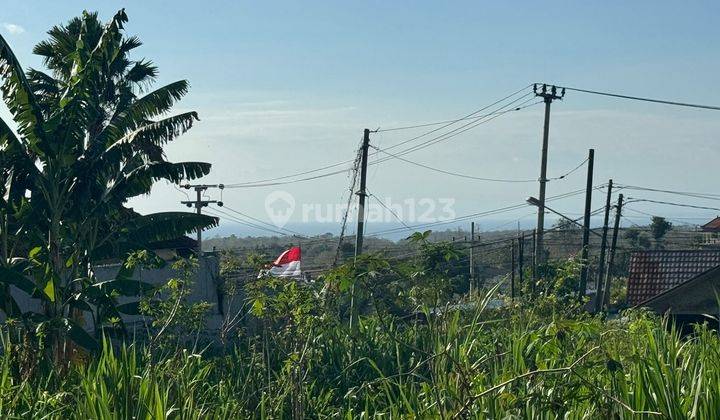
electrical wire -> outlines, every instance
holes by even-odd
[[[332,263],[332,267],[335,267],[339,261],[341,249],[345,236],[345,232],[347,227],[347,223],[352,201],[354,196],[358,175],[361,158],[361,151],[359,148],[354,162],[350,185],[348,189],[348,197],[344,214],[342,219],[340,232],[337,244],[335,255]]]
[[[632,212],[646,216],[655,217],[661,217],[654,214],[649,213],[627,207],[624,207],[623,210],[631,211]],[[665,218],[681,225],[690,226],[696,226],[698,225],[686,222],[681,221],[674,218]]]
[[[538,182],[534,179],[528,180],[520,180],[492,178],[479,177],[460,173],[454,172],[432,167],[428,165],[413,161],[407,159],[371,145],[371,147],[394,158],[410,164],[436,172],[458,177],[462,178],[485,181],[509,183],[519,183]]]
[[[268,222],[262,220],[246,214],[225,205],[223,208],[239,215],[265,225],[273,229],[277,228],[290,233],[296,236],[303,238],[308,238],[308,237],[300,233],[287,228],[277,226]]]
[[[273,182],[317,172],[348,164],[353,162],[353,159],[344,161],[314,169],[283,176],[239,183],[226,184],[225,188],[239,188],[260,187],[280,185],[317,179],[342,173],[349,171],[350,168],[310,177],[294,180],[279,182]],[[445,125],[388,147],[388,148],[395,148],[426,136],[449,126],[466,118],[505,101],[530,86],[530,84],[522,89],[472,113],[465,117],[452,121]],[[503,106],[498,110],[491,113],[475,117],[472,122],[460,127],[456,131],[474,123],[479,119],[491,116],[493,117],[483,122],[487,122],[510,111],[522,109],[518,108],[510,110],[503,110],[509,106],[530,94],[521,96],[521,97]],[[453,130],[441,136],[446,136],[454,132]],[[481,121],[472,127],[473,128],[484,121]],[[382,162],[374,162],[373,165]]]
[[[215,208],[211,209],[206,209],[206,212],[211,215],[218,217],[224,218],[234,222],[260,230],[262,230],[277,234],[283,236],[292,236],[287,233],[277,230],[265,227],[254,223],[239,219],[231,214],[224,211],[219,208]]]
[[[443,141],[448,140],[461,134],[493,120],[508,113],[522,110],[543,102],[540,101],[529,103],[535,99],[533,97],[519,104],[515,108],[505,109],[514,102],[507,104],[497,111],[486,115],[487,118],[465,124],[413,146],[396,153],[398,155],[405,155],[428,147]],[[387,150],[395,148],[422,137],[418,136],[387,147],[383,150]],[[385,158],[375,163],[380,163],[392,158]]]
[[[561,176],[549,178],[548,181],[559,180],[563,179],[570,175],[582,167],[588,162],[589,158],[587,158],[584,160],[578,165],[577,166]]]
[[[400,152],[399,155],[407,154],[430,146],[439,142],[447,140],[482,124],[490,121],[500,116],[512,111],[518,111],[541,102],[536,103],[503,111],[486,120],[479,121],[460,131],[455,132],[454,130],[431,139],[425,142]],[[262,187],[284,185],[290,184],[323,178],[343,173],[349,172],[353,168],[344,169],[304,178],[282,181],[259,183],[244,183],[226,184],[225,189]],[[368,167],[382,163],[393,158],[393,156],[368,163]],[[409,140],[387,147],[386,149],[393,148],[405,143]],[[349,160],[338,164],[328,166],[323,168],[336,166],[350,162]],[[316,172],[321,169],[316,170],[306,171],[306,173]],[[278,178],[288,178],[292,175],[290,175]],[[460,128],[467,127],[462,125]]]
[[[688,197],[705,199],[710,200],[720,200],[720,194],[695,192],[679,191],[646,187],[630,185],[616,184],[625,189],[632,190],[655,192],[664,193]]]
[[[461,121],[472,118],[477,114],[486,110],[504,101],[513,97],[532,86],[532,84],[528,84],[520,89],[494,102],[460,118],[452,120],[443,121],[409,126],[389,128],[387,129],[378,129],[377,132],[385,132],[403,130],[426,127],[430,126],[443,124],[443,126],[428,132],[422,135],[427,135],[440,130]]]
[[[370,196],[377,200],[377,201],[382,207],[388,211],[404,226],[409,229],[413,229],[407,225],[397,214],[397,213],[384,204],[384,203],[380,198],[375,195],[371,193],[368,195]]]
[[[542,102],[538,102],[525,106],[521,106],[500,112],[485,120],[470,123],[431,139],[425,142],[399,152],[399,156],[426,148],[439,142],[449,140],[449,139],[494,119],[509,112],[517,111]],[[318,179],[336,175],[350,171],[352,167],[340,170],[334,171],[327,173],[304,178],[284,181],[267,182],[261,183],[257,181],[257,183],[237,183],[225,185],[225,189],[262,187],[284,185]],[[328,168],[346,164],[352,161],[346,161],[336,164],[327,166],[316,170],[307,171],[304,173],[311,173]],[[417,136],[417,137],[389,146],[385,150],[399,146],[423,136]],[[368,166],[377,165],[393,158],[393,156],[368,163]],[[288,175],[274,179],[280,179],[289,178],[294,175]]]
[[[406,230],[409,230],[425,228],[453,223],[470,220],[470,219],[488,216],[512,211],[526,207],[528,203],[523,203],[471,214],[447,220],[410,226],[406,228],[401,228],[401,227],[383,230],[367,234],[366,236],[375,236],[399,233]],[[586,189],[581,189],[546,198],[546,201],[553,201],[565,198],[584,193]],[[593,188],[595,190],[605,186],[607,184],[602,184]]]
[[[687,107],[720,111],[720,106],[697,104],[649,98],[626,95],[613,93],[605,92],[562,86],[557,86],[567,90],[585,93],[631,100],[635,100],[655,103],[678,106]]]
[[[690,208],[706,210],[711,210],[720,211],[720,208],[702,206],[698,206],[687,204],[674,203],[670,202],[655,200],[645,199],[641,199],[629,198],[626,204],[641,202],[646,202],[658,204],[669,205],[673,206]]]

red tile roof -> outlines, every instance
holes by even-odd
[[[669,251],[646,251],[636,252],[631,255],[628,282],[627,300],[630,305],[637,305],[698,275],[713,268],[720,266],[720,249],[707,250]]]
[[[720,217],[716,217],[716,218],[702,226],[701,228],[703,231],[712,232],[720,232]]]

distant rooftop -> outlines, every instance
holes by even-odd
[[[720,266],[720,249],[672,251],[667,250],[647,251],[636,252],[631,255],[627,295],[628,303],[633,306],[644,302],[711,269]]]
[[[716,218],[702,226],[701,229],[706,232],[720,232],[720,216],[716,217]]]

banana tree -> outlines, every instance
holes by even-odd
[[[2,197],[0,207],[0,301],[6,316],[17,316],[18,308],[9,292],[9,286],[13,285],[43,301],[44,311],[32,316],[50,327],[55,345],[60,346],[67,338],[88,346],[90,342],[77,322],[82,312],[101,302],[112,302],[101,295],[117,293],[117,288],[98,285],[92,266],[99,260],[141,249],[151,242],[168,239],[217,225],[217,218],[189,213],[171,212],[140,216],[124,206],[130,198],[149,193],[153,184],[161,180],[177,183],[209,174],[210,164],[202,162],[169,162],[162,147],[191,128],[198,119],[195,111],[169,115],[173,105],[187,93],[189,85],[184,79],[148,92],[158,72],[149,60],[131,60],[130,53],[141,44],[138,38],[124,36],[125,13],[122,9],[107,23],[103,24],[95,13],[86,13],[48,31],[49,39],[38,44],[33,52],[43,57],[47,71],[32,69],[24,71],[6,40],[0,36],[0,74],[2,97],[12,116],[14,128],[0,118],[0,181]]]

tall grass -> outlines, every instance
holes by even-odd
[[[642,313],[631,313],[621,320],[607,321],[587,316],[567,316],[555,306],[538,304],[529,309],[511,306],[500,310],[447,310],[441,315],[426,314],[427,323],[403,323],[377,315],[362,318],[359,329],[351,333],[340,324],[311,331],[297,338],[295,348],[281,343],[282,337],[269,334],[263,339],[247,337],[231,351],[217,355],[182,352],[158,360],[134,345],[114,347],[108,342],[100,356],[63,373],[37,371],[23,380],[18,355],[7,351],[0,357],[0,414],[2,418],[175,419],[293,418],[531,418],[535,419],[576,418],[716,418],[720,405],[720,341],[716,332],[699,325],[693,334],[683,337],[664,320]]]

